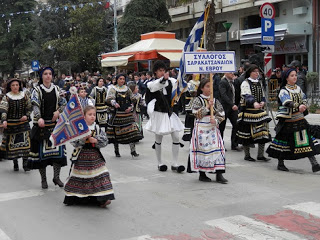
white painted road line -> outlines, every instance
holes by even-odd
[[[310,202],[303,202],[305,203],[301,203],[294,205],[287,205],[283,207],[286,208],[293,210],[302,212],[307,213],[309,214],[317,217],[320,218],[320,203]]]
[[[3,240],[11,240],[11,238],[4,233],[6,232],[3,232],[0,228],[0,239]]]
[[[149,235],[142,235],[144,236],[135,237],[127,239],[123,239],[126,240],[156,240]],[[160,239],[155,239],[158,240]]]
[[[55,188],[51,188],[47,190],[29,190],[13,192],[5,193],[0,193],[0,202],[2,202],[12,200],[27,198],[31,197],[35,197],[44,195],[47,191],[55,191]],[[1,237],[0,239],[2,240]]]
[[[205,223],[211,226],[219,228],[228,233],[232,235],[241,239],[252,240],[271,240],[269,239],[276,240],[301,240],[301,238],[284,230],[274,226],[266,224],[244,216],[239,215],[235,216],[208,221]]]

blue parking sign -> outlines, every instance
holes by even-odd
[[[274,19],[261,18],[261,45],[274,45],[275,43],[275,24]]]
[[[39,61],[35,60],[33,61],[32,62],[31,67],[33,71],[39,71]]]

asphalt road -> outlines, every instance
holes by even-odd
[[[171,171],[159,172],[154,151],[151,147],[154,141],[154,135],[145,131],[145,137],[137,146],[138,158],[131,159],[129,146],[120,145],[121,158],[115,158],[112,145],[108,145],[102,152],[106,158],[114,188],[116,200],[105,209],[92,206],[67,206],[63,205],[64,193],[63,189],[54,186],[51,180],[53,175],[51,166],[47,170],[49,190],[42,190],[40,186],[40,176],[38,171],[24,172],[13,172],[13,163],[9,161],[0,161],[0,240],[54,240],[75,239],[79,240],[96,239],[114,240],[129,239],[163,239],[178,240],[187,239],[191,240],[210,239],[320,239],[320,214],[312,217],[307,213],[311,207],[313,214],[320,213],[319,173],[312,173],[308,159],[286,162],[290,172],[281,172],[276,170],[276,159],[269,162],[248,162],[243,160],[243,152],[230,151],[230,126],[226,128],[227,170],[225,176],[230,182],[225,185],[214,182],[206,183],[198,181],[198,174],[176,173]],[[171,158],[171,136],[166,136],[163,140],[163,158],[170,166]],[[180,149],[179,163],[186,165],[189,145],[185,142],[185,147]],[[69,172],[70,165],[62,169],[61,178],[65,182]],[[251,150],[253,158],[257,153],[257,147]],[[288,205],[295,210],[290,213]],[[259,227],[253,227],[257,220]],[[72,148],[68,145],[68,155]],[[296,204],[305,204],[300,208]],[[296,211],[300,211],[298,218]],[[300,230],[300,225],[305,227]],[[215,175],[209,175],[214,179]],[[271,226],[277,226],[276,230]]]

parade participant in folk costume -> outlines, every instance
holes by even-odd
[[[92,133],[87,137],[75,141],[71,143],[75,148],[72,154],[71,161],[73,162],[70,175],[67,181],[64,189],[66,194],[64,201],[65,204],[70,205],[81,203],[90,203],[97,204],[101,207],[105,207],[111,203],[111,200],[115,200],[112,184],[110,178],[109,172],[106,166],[106,162],[100,150],[102,148],[107,146],[108,140],[106,135],[95,122],[96,118],[96,111],[94,106],[86,106],[84,110],[84,118]]]
[[[141,108],[146,106],[145,100],[143,99],[141,94],[139,93],[139,89],[137,84],[132,81],[128,83],[128,86],[132,92],[135,99],[135,101],[133,104],[133,115],[136,122],[138,126],[142,136],[143,137],[142,118]]]
[[[177,79],[169,78],[169,74],[166,70],[166,67],[163,61],[156,61],[154,64],[153,70],[156,79],[147,83],[148,88],[146,98],[148,105],[148,113],[150,118],[145,127],[145,129],[155,134],[155,143],[153,147],[155,148],[159,171],[166,171],[168,166],[163,163],[161,156],[161,145],[164,134],[165,135],[171,134],[172,140],[172,162],[171,169],[178,172],[183,172],[186,168],[182,165],[178,164],[179,149],[180,145],[179,140],[179,132],[183,130],[184,126],[178,117],[173,111],[173,107],[171,105],[173,90],[177,84]]]
[[[199,172],[199,181],[210,182],[210,178],[206,176],[206,172],[216,173],[216,181],[224,184],[229,181],[223,177],[223,173],[225,173],[225,150],[223,141],[218,126],[224,120],[225,114],[221,103],[216,99],[210,100],[211,91],[210,86],[210,79],[202,79],[197,92],[197,96],[194,100],[192,106],[192,111],[196,119],[194,128],[192,134],[188,167],[188,172]],[[213,117],[210,116],[210,107],[213,106]]]
[[[237,139],[238,143],[243,145],[245,155],[244,160],[251,161],[257,161],[250,156],[250,145],[253,144],[258,143],[258,153],[257,160],[267,161],[271,159],[264,157],[264,151],[265,143],[271,141],[271,138],[269,130],[268,123],[271,119],[265,110],[265,105],[266,101],[264,93],[262,84],[259,80],[259,69],[257,65],[251,64],[246,73],[246,79],[242,82],[241,87],[241,93],[240,112],[238,116],[238,124]]]
[[[107,129],[107,135],[110,143],[114,143],[114,149],[116,157],[121,157],[119,150],[119,144],[129,144],[131,152],[132,157],[138,157],[135,146],[135,143],[143,138],[136,123],[133,116],[133,105],[136,100],[133,95],[132,91],[125,85],[125,74],[119,74],[116,78],[116,85],[110,86],[107,97],[107,104],[112,107]]]
[[[94,99],[96,110],[97,112],[96,121],[99,125],[101,127],[105,127],[107,126],[108,116],[108,107],[106,103],[107,91],[108,91],[106,87],[104,86],[105,84],[105,82],[103,78],[99,78],[97,81],[97,86],[94,87],[91,92],[90,97]]]
[[[278,123],[276,127],[276,135],[274,139],[267,149],[268,156],[278,159],[278,165],[277,169],[283,171],[289,171],[287,167],[284,164],[284,160],[294,160],[308,157],[312,166],[312,171],[315,172],[320,171],[320,166],[314,156],[320,152],[320,145],[311,134],[308,128],[308,123],[304,116],[307,111],[306,100],[306,96],[299,86],[296,84],[297,80],[297,73],[295,69],[290,69],[284,73],[284,78],[282,81],[282,85],[278,97],[278,103],[279,105],[277,115]]]
[[[60,178],[60,171],[62,166],[67,166],[65,146],[53,147],[51,142],[49,139],[52,132],[56,124],[56,122],[66,103],[65,99],[60,96],[60,91],[59,87],[53,84],[52,81],[54,74],[54,70],[50,67],[45,67],[40,70],[40,78],[39,85],[33,90],[31,100],[32,101],[34,117],[33,122],[33,127],[31,133],[31,147],[28,162],[28,167],[31,169],[39,169],[41,177],[41,184],[44,189],[48,188],[48,185],[46,175],[46,167],[49,165],[53,165],[54,175],[53,181],[55,185],[59,185],[59,187],[63,187],[64,185]]]
[[[82,107],[83,110],[86,106],[91,105],[89,106],[94,106],[93,100],[88,97],[87,98],[87,93],[85,88],[83,87],[79,87],[77,91],[80,103]]]
[[[191,139],[195,119],[193,114],[192,111],[192,107],[193,101],[197,94],[197,90],[200,83],[199,79],[199,75],[195,74],[193,74],[192,78],[195,78],[188,81],[188,89],[185,95],[185,110],[186,114],[185,121],[185,125],[184,134],[182,138],[183,141],[190,141]]]
[[[17,79],[12,79],[7,82],[6,95],[2,99],[0,106],[1,119],[4,129],[4,135],[0,149],[0,154],[2,159],[6,159],[13,160],[14,164],[14,171],[19,171],[18,159],[21,158],[23,159],[23,168],[26,172],[30,170],[27,166],[27,161],[29,154],[31,145],[30,138],[30,127],[29,123],[30,119],[30,115],[32,111],[32,107],[31,103],[30,96],[23,91],[22,87],[22,83]]]

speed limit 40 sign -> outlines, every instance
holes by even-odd
[[[260,8],[260,14],[261,18],[272,19],[274,19],[275,15],[275,10],[274,6],[270,3],[264,3]]]

